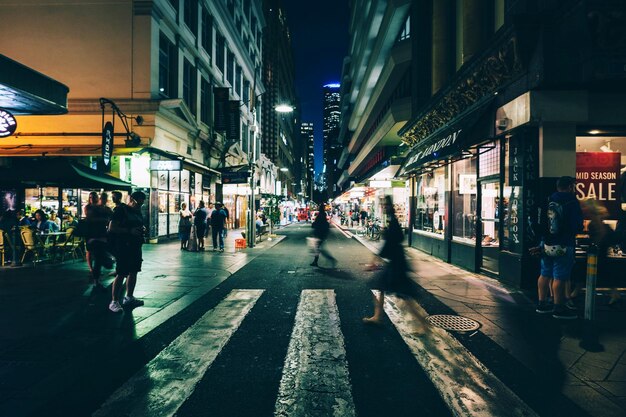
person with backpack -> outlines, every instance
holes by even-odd
[[[213,251],[218,251],[218,243],[220,252],[224,252],[224,232],[227,215],[223,209],[223,205],[219,202],[215,204],[215,210],[211,214],[211,218],[210,216],[212,235]]]
[[[575,195],[575,179],[566,175],[558,179],[556,185],[557,191],[550,196],[543,220],[543,226],[542,240],[539,247],[531,249],[531,253],[539,253],[541,257],[541,271],[538,281],[538,305],[535,312],[542,314],[552,314],[555,319],[577,319],[577,313],[566,306],[566,286],[570,279],[575,260],[575,239],[577,234],[583,231],[583,217],[580,205]],[[550,305],[547,300],[551,286],[554,299],[554,305]]]

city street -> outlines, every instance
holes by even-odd
[[[537,322],[522,294],[491,289],[494,299],[517,299],[517,306],[496,316],[490,302],[484,301],[481,317],[457,303],[456,309],[483,322],[480,331],[455,335],[431,326],[424,328],[406,306],[413,301],[391,296],[385,307],[389,319],[382,326],[363,325],[361,318],[372,314],[371,294],[365,283],[372,273],[364,270],[374,258],[368,248],[335,227],[327,244],[339,261],[338,269],[331,269],[322,257],[319,269],[308,266],[311,260],[305,237],[310,234],[310,224],[300,222],[280,230],[278,239],[265,240],[257,248],[234,252],[235,230],[228,236],[226,253],[192,253],[179,251],[176,243],[144,246],[145,261],[137,292],[146,305],[117,315],[107,310],[109,294],[92,294],[84,261],[52,267],[1,269],[0,279],[7,290],[2,296],[2,321],[11,332],[2,336],[2,375],[0,414],[4,416],[70,415],[119,416],[202,416],[335,415],[339,416],[414,415],[587,415],[582,407],[560,392],[563,385],[574,385],[557,357],[558,335],[543,331],[525,348],[522,360],[494,335],[506,340],[485,317],[495,322],[519,322],[511,334],[518,334],[520,321],[529,320],[523,332],[531,333]],[[444,286],[446,270],[431,261],[415,269],[417,308],[422,314],[455,313],[436,298],[437,288],[425,281],[429,276]],[[534,344],[541,344],[545,354],[532,360]],[[412,261],[424,261],[425,255],[408,249]],[[619,409],[608,407],[602,415],[619,415]]]

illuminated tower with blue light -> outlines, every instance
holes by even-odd
[[[337,162],[340,152],[340,146],[338,141],[340,114],[340,84],[336,83],[331,83],[323,86],[323,159],[327,186],[332,188],[327,190],[329,196],[334,195],[334,189],[336,181]]]

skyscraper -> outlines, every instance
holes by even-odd
[[[337,161],[339,157],[339,145],[338,140],[339,132],[340,110],[340,84],[326,84],[323,88],[323,124],[323,148],[324,154],[323,154],[326,182],[329,188],[327,192],[329,196],[333,196],[336,189],[336,184]]]
[[[306,150],[306,160],[305,158],[306,170],[305,180],[306,182],[306,192],[303,194],[313,197],[312,192],[315,179],[314,176],[314,165],[315,161],[314,156],[314,125],[310,122],[303,122],[301,125],[301,141]]]

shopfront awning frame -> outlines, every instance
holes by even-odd
[[[479,141],[475,141],[475,131],[483,116],[489,112],[495,96],[491,96],[468,109],[459,116],[456,121],[446,125],[436,131],[411,149],[395,177],[405,177],[422,172],[427,172],[454,161],[468,157],[470,153],[479,153],[479,144],[485,142],[484,137]]]
[[[96,189],[113,190],[123,190],[130,191],[134,185],[115,177],[95,170],[66,158],[61,157],[57,158],[43,158],[31,160],[17,160],[12,167],[0,169],[0,186],[18,188],[54,186],[64,188]]]

